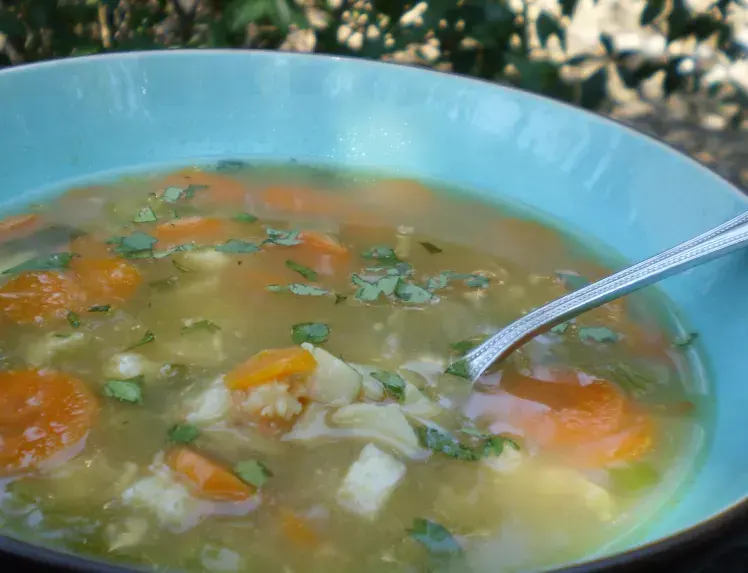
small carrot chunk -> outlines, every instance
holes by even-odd
[[[346,257],[350,254],[347,248],[328,235],[313,231],[304,231],[299,234],[299,239],[313,250],[320,253],[338,257]]]
[[[242,182],[227,176],[194,168],[182,170],[167,176],[162,184],[164,187],[175,186],[182,188],[187,188],[192,185],[202,188],[195,192],[195,197],[193,201],[197,204],[220,204],[240,206],[244,205],[247,195],[247,188]]]
[[[142,277],[138,268],[128,262],[112,258],[89,259],[81,258],[75,258],[71,263],[70,267],[76,274],[90,304],[120,304],[132,297],[142,281]]]
[[[281,528],[284,536],[296,546],[307,549],[311,549],[317,547],[320,542],[317,532],[309,525],[307,521],[297,515],[288,509],[284,509],[281,513]]]
[[[65,373],[48,370],[20,370],[0,372],[0,472],[0,476],[33,470],[45,462],[63,462],[79,450],[80,445],[93,425],[98,408],[96,399],[83,382]]]
[[[233,390],[245,390],[294,375],[311,373],[316,367],[317,363],[311,353],[301,347],[289,347],[291,348],[272,349],[261,351],[253,356],[245,362],[239,365],[226,375],[225,380],[227,387]]]
[[[19,324],[37,324],[41,325],[56,319],[64,319],[69,311],[78,311],[84,308],[86,300],[85,291],[72,273],[61,273],[53,271],[34,271],[21,273],[0,287],[0,311],[13,321]]]
[[[207,244],[211,245],[226,242],[230,238],[230,230],[224,221],[217,218],[195,216],[175,220],[160,224],[156,227],[155,234],[159,248],[170,248],[188,243]]]
[[[172,451],[167,458],[167,465],[193,488],[198,496],[207,499],[218,501],[243,501],[254,495],[255,489],[241,480],[227,469],[197,453],[187,448],[182,447]]]

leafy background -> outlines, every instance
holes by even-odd
[[[346,55],[424,66],[515,85],[616,117],[666,139],[748,189],[748,149],[743,150],[748,119],[748,0],[434,0],[408,4],[399,0],[0,0],[0,67],[54,58],[128,50],[191,48],[262,48]]]

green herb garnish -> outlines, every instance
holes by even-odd
[[[380,264],[386,266],[393,266],[398,263],[402,262],[391,247],[383,246],[377,246],[366,251],[361,255],[364,259],[375,260]]]
[[[409,536],[427,549],[431,555],[440,558],[456,557],[462,554],[462,548],[451,533],[443,526],[435,522],[421,518],[415,518],[411,528],[407,530]]]
[[[293,246],[303,243],[299,238],[299,231],[287,231],[279,230],[268,227],[265,229],[267,237],[266,242],[267,242],[281,246]]]
[[[157,243],[157,239],[143,232],[137,231],[128,236],[119,238],[119,244],[114,250],[118,253],[128,258],[143,258],[153,256],[152,246]]]
[[[109,312],[111,309],[111,305],[96,305],[89,307],[88,312]]]
[[[175,186],[170,186],[165,189],[162,193],[161,198],[164,202],[171,203],[177,202],[182,196],[183,189]]]
[[[255,223],[258,219],[257,217],[248,213],[242,213],[233,217],[233,221],[234,220],[238,222],[249,223]]]
[[[273,474],[263,463],[255,460],[250,460],[237,463],[234,469],[235,472],[241,480],[248,484],[258,488],[262,487]]]
[[[13,274],[28,271],[55,270],[61,270],[67,268],[75,255],[68,253],[55,253],[50,255],[35,257],[9,269],[5,270],[2,274]]]
[[[133,223],[145,223],[154,222],[158,220],[156,215],[151,207],[144,207],[137,212],[133,219]]]
[[[463,356],[485,341],[486,337],[473,337],[475,338],[468,339],[451,344],[451,348],[457,355]]]
[[[214,250],[221,252],[233,254],[238,254],[253,253],[258,251],[261,249],[257,244],[245,241],[234,239],[230,239],[224,244],[216,246]]]
[[[427,290],[415,284],[400,280],[397,284],[394,293],[396,297],[404,302],[419,304],[425,303],[433,298],[433,294]]]
[[[420,243],[429,254],[438,254],[443,252],[444,251],[440,248],[429,242],[420,242]]]
[[[285,261],[285,266],[291,270],[298,272],[301,275],[308,280],[313,281],[318,280],[318,273],[312,269],[295,262],[295,261],[289,259]]]
[[[585,342],[608,343],[614,343],[620,341],[620,335],[606,327],[581,327],[579,330],[579,336],[581,340]]]
[[[359,287],[354,296],[361,301],[376,301],[381,295],[388,296],[393,295],[400,280],[399,275],[387,275],[378,279],[374,282],[369,282],[356,274],[352,274],[351,277],[353,284]]]
[[[200,320],[182,327],[181,332],[182,335],[197,331],[205,331],[211,333],[215,333],[221,330],[220,326],[209,320]]]
[[[291,329],[291,333],[292,341],[296,344],[308,343],[315,344],[321,344],[327,341],[330,335],[330,329],[327,324],[315,322],[309,322],[307,323],[301,323],[293,325]]]
[[[147,330],[143,337],[137,342],[131,346],[125,349],[130,350],[144,345],[155,341],[155,337],[153,333],[149,330]]]
[[[680,348],[686,348],[690,346],[698,336],[698,333],[694,332],[691,332],[684,335],[676,337],[673,341],[673,346]]]
[[[178,270],[183,273],[193,272],[192,271],[192,270],[179,263],[177,260],[172,259],[172,265]]]
[[[80,318],[78,314],[72,311],[69,311],[66,316],[67,320],[71,326],[72,327],[78,329],[81,325],[81,323]]]
[[[210,187],[207,185],[198,185],[190,184],[184,191],[184,195],[185,199],[192,199],[197,191],[207,189]]]
[[[286,292],[290,292],[293,294],[300,296],[323,296],[329,294],[329,291],[316,286],[298,283],[291,283],[286,285],[282,285],[274,284],[266,286],[266,290],[277,293]]]
[[[136,404],[143,402],[142,393],[143,376],[139,376],[133,378],[121,380],[114,379],[106,381],[104,388],[104,392],[105,396],[113,398],[119,401]]]
[[[345,301],[348,297],[339,293],[335,293],[335,300],[334,304],[339,304]]]
[[[426,288],[431,291],[442,289],[447,287],[450,281],[455,280],[462,280],[467,287],[487,289],[490,283],[488,278],[482,275],[477,274],[457,273],[453,271],[444,271],[438,275],[429,279]]]
[[[568,322],[564,322],[555,326],[550,329],[550,332],[557,334],[561,334],[565,333],[568,329],[570,325]]]
[[[378,370],[371,373],[372,377],[382,383],[386,391],[399,401],[403,401],[406,384],[405,380],[400,375],[388,371]]]
[[[448,366],[448,367],[445,371],[446,373],[462,378],[466,379],[470,379],[470,375],[467,363],[465,360],[457,360]]]
[[[460,443],[453,436],[434,427],[420,427],[417,432],[421,442],[424,446],[433,451],[444,454],[453,458],[466,461],[475,461],[480,459],[481,455],[468,446]]]
[[[199,437],[200,433],[199,429],[195,426],[190,424],[176,424],[169,430],[168,435],[169,441],[179,444],[189,444],[195,441]]]

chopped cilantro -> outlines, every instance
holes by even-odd
[[[162,191],[161,199],[165,202],[169,203],[173,203],[177,201],[181,198],[183,192],[182,188],[174,186],[169,186]]]
[[[327,324],[315,322],[309,322],[307,323],[301,323],[293,325],[291,331],[292,341],[296,344],[301,344],[305,342],[315,344],[321,344],[327,341],[330,335],[330,329]]]
[[[198,428],[191,424],[176,424],[168,431],[168,437],[170,441],[179,444],[189,444],[196,440],[199,436],[200,432]]]
[[[480,459],[480,455],[470,447],[462,444],[449,434],[433,427],[422,427],[418,429],[418,433],[421,443],[430,450],[441,453],[453,458],[466,461],[475,461]]]
[[[465,355],[483,342],[484,342],[487,337],[485,336],[478,336],[472,338],[460,341],[452,344],[451,349],[457,354],[461,356]]]
[[[13,274],[28,271],[53,270],[61,270],[67,268],[75,255],[68,253],[55,253],[50,255],[35,257],[9,269],[5,270],[2,274]]]
[[[457,273],[453,271],[444,271],[438,275],[429,279],[427,283],[427,289],[431,291],[446,288],[451,280],[460,280],[464,281],[465,285],[471,288],[488,288],[490,282],[488,278],[482,275],[476,274]]]
[[[67,320],[72,327],[74,328],[78,328],[82,325],[81,324],[80,318],[78,314],[70,310],[67,314]]]
[[[371,372],[372,377],[382,383],[386,391],[396,399],[400,401],[404,400],[404,394],[406,386],[405,380],[399,375],[395,373],[381,370]]]
[[[153,245],[157,243],[157,239],[143,232],[137,231],[130,235],[119,239],[119,244],[114,250],[124,256],[132,258],[138,258],[143,255],[151,257]]]
[[[179,263],[179,262],[173,259],[172,260],[172,265],[178,270],[183,273],[192,272],[192,270]]]
[[[291,270],[298,272],[301,275],[308,280],[315,281],[319,278],[317,273],[312,269],[295,262],[295,261],[289,259],[285,261],[285,266]]]
[[[234,469],[235,472],[241,480],[248,484],[258,488],[262,487],[273,474],[263,463],[256,460],[250,460],[237,463]]]
[[[155,337],[153,333],[149,330],[147,330],[143,337],[139,341],[132,345],[125,350],[129,350],[155,341]]]
[[[267,290],[271,292],[283,292],[287,290],[287,289],[288,288],[283,285],[273,284],[266,286],[266,290]]]
[[[238,221],[236,222],[253,223],[259,219],[257,217],[248,213],[242,213],[233,217],[233,220]]]
[[[607,343],[614,343],[619,341],[620,335],[606,327],[583,327],[579,329],[579,336],[581,340],[586,342]]]
[[[184,195],[185,199],[192,199],[197,191],[207,189],[210,187],[207,185],[200,185],[190,184],[184,191]]]
[[[433,277],[429,278],[427,285],[427,289],[431,291],[437,290],[445,288],[448,284],[449,280],[448,276],[443,273]]]
[[[335,300],[334,304],[339,304],[345,301],[348,297],[339,293],[335,293]]]
[[[119,401],[131,403],[135,404],[143,402],[142,393],[142,387],[143,377],[139,376],[133,378],[121,380],[113,379],[106,381],[104,388],[104,392],[105,396],[113,398]]]
[[[489,278],[481,275],[472,275],[471,277],[466,279],[465,282],[466,286],[472,288],[487,289],[490,283]]]
[[[299,238],[299,231],[286,231],[274,229],[270,227],[266,227],[265,231],[267,236],[266,242],[267,242],[281,246],[292,246],[301,244],[302,242]]]
[[[391,247],[383,246],[377,246],[366,251],[361,255],[364,259],[377,260],[379,264],[386,266],[394,266],[402,261],[397,256],[395,252]]]
[[[433,294],[426,289],[415,284],[400,280],[397,284],[395,290],[395,296],[404,302],[419,304],[425,303],[433,298]]]
[[[111,309],[111,305],[94,305],[94,306],[89,307],[88,312],[109,312]]]
[[[283,292],[287,291],[300,296],[323,296],[329,294],[329,291],[315,286],[298,283],[291,283],[287,285],[269,285],[265,288],[272,292]]]
[[[561,323],[556,325],[550,329],[551,332],[557,334],[561,334],[565,333],[568,329],[570,325],[568,322],[563,322]]]
[[[197,331],[205,331],[211,333],[215,333],[221,330],[221,327],[209,320],[200,320],[184,326],[182,327],[181,332],[182,335]]]
[[[470,376],[467,363],[463,360],[458,360],[449,365],[445,372],[452,375],[462,378],[466,379],[470,379]]]
[[[503,453],[505,447],[508,446],[519,452],[520,448],[519,445],[513,440],[504,436],[496,435],[494,436],[486,436],[485,439],[482,450],[482,457],[499,456]]]
[[[440,558],[446,558],[458,556],[462,554],[462,548],[451,533],[443,526],[435,522],[421,518],[415,518],[411,528],[407,530],[409,536],[427,549],[432,556]]]
[[[420,243],[429,254],[438,254],[443,252],[443,249],[440,248],[433,244],[429,242],[420,242]]]
[[[154,222],[158,220],[156,215],[151,207],[144,207],[137,212],[133,219],[133,223],[143,223]]]
[[[260,248],[257,244],[250,242],[234,239],[230,239],[226,243],[214,247],[216,251],[234,254],[254,253],[260,250]]]
[[[673,341],[673,346],[681,348],[686,348],[690,346],[698,336],[699,333],[691,332],[684,335],[676,337]]]
[[[354,285],[359,287],[355,295],[356,298],[362,301],[376,301],[381,295],[388,296],[393,295],[397,286],[400,281],[400,277],[396,275],[387,275],[378,279],[373,283],[365,280],[356,274],[352,274],[351,278]]]

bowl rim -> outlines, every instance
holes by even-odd
[[[738,187],[711,169],[656,135],[640,131],[622,121],[576,105],[503,83],[415,65],[366,59],[353,56],[316,53],[284,52],[273,50],[222,48],[192,49],[150,50],[76,56],[8,67],[0,70],[0,81],[15,75],[31,73],[51,67],[84,65],[87,61],[189,57],[217,57],[229,55],[262,58],[274,58],[281,57],[301,61],[309,59],[335,61],[340,60],[362,66],[397,68],[407,73],[449,77],[458,82],[485,85],[519,94],[523,97],[542,101],[543,105],[561,106],[587,116],[588,120],[615,126],[635,137],[646,139],[663,148],[664,153],[675,154],[692,167],[715,179],[724,190],[735,195],[738,200],[748,204],[748,198]],[[743,497],[705,519],[669,535],[622,551],[600,556],[593,556],[582,561],[558,566],[547,573],[603,573],[653,562],[679,550],[708,541],[748,516],[748,492]],[[143,568],[125,566],[28,542],[0,534],[0,553],[6,553],[41,564],[76,572],[93,573],[131,573]]]

